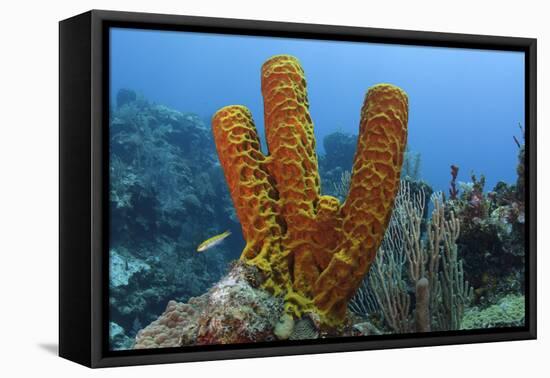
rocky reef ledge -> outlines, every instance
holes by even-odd
[[[191,298],[186,304],[170,300],[164,312],[159,318],[137,333],[133,349],[144,349],[198,345],[250,343],[290,339],[295,340],[342,336],[355,336],[376,334],[377,330],[349,312],[349,319],[338,329],[322,329],[319,318],[313,313],[304,314],[301,319],[295,320],[284,314],[284,304],[282,298],[273,296],[261,288],[264,278],[257,268],[238,260],[228,274],[201,296]]]

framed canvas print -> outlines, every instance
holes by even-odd
[[[101,11],[92,11],[60,22],[60,356],[95,367],[528,339],[536,338],[536,95],[536,40],[532,39]]]

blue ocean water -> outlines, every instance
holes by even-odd
[[[139,92],[149,100],[181,111],[197,113],[208,123],[215,110],[230,104],[243,104],[251,109],[259,132],[263,138],[263,108],[260,87],[260,67],[265,60],[275,54],[289,54],[298,57],[304,68],[307,80],[311,114],[314,121],[318,152],[323,153],[322,138],[335,131],[357,134],[361,106],[367,89],[378,82],[391,83],[404,89],[409,97],[409,150],[420,153],[422,158],[421,176],[437,190],[448,191],[450,177],[449,168],[452,163],[460,167],[458,181],[470,181],[470,172],[486,175],[489,191],[498,180],[512,183],[516,180],[517,148],[512,136],[521,137],[520,124],[524,124],[524,53],[516,52],[327,41],[160,31],[115,28],[111,30],[111,94],[113,98],[120,88],[130,88]]]

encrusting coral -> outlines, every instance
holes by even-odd
[[[259,138],[250,112],[245,106],[233,105],[222,108],[213,116],[212,127],[218,154],[247,245],[240,256],[243,261],[260,269],[267,277],[262,287],[276,295],[284,295],[286,314],[298,318],[313,312],[319,315],[323,324],[331,326],[341,324],[345,316],[348,303],[372,264],[388,223],[399,184],[400,173],[407,136],[408,100],[404,91],[390,84],[378,84],[369,89],[361,111],[360,130],[348,196],[342,204],[336,197],[320,195],[320,183],[312,120],[310,116],[304,71],[296,58],[288,55],[278,55],[267,60],[262,67],[261,78],[266,136],[269,155],[264,155],[261,151]]]
[[[165,311],[159,318],[137,333],[133,349],[141,349],[195,345],[228,344],[248,343],[273,340],[276,336],[274,330],[283,310],[282,298],[275,297],[263,290],[255,287],[259,282],[258,269],[243,262],[237,262],[225,277],[200,296],[191,298],[187,303],[169,302]],[[293,329],[289,327],[289,337]]]
[[[196,309],[198,308],[192,304],[178,303],[170,300],[165,311],[160,317],[145,328],[139,331],[136,338],[134,349],[144,349],[164,347],[176,347],[182,345],[182,336],[191,332],[185,328],[197,328],[196,322],[185,322],[188,318],[197,319],[200,312]]]

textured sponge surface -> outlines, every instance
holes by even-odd
[[[317,313],[324,324],[332,326],[340,324],[345,318],[347,305],[372,263],[387,226],[397,191],[407,136],[408,100],[404,91],[390,84],[379,84],[369,89],[362,108],[358,143],[355,155],[349,192],[344,204],[332,196],[321,196],[313,123],[309,111],[305,74],[298,60],[289,55],[278,55],[267,60],[261,68],[261,85],[264,102],[264,119],[269,152],[267,156],[261,152],[259,138],[250,112],[245,106],[235,105],[222,108],[213,116],[212,127],[218,154],[247,244],[240,258],[261,269],[267,277],[263,287],[278,295],[284,295],[287,314],[298,318],[309,312]]]

